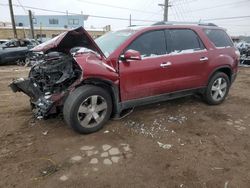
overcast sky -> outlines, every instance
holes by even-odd
[[[13,4],[35,7],[52,10],[69,12],[90,15],[125,18],[129,18],[130,13],[132,15],[132,25],[146,25],[151,24],[154,22],[133,21],[135,19],[153,21],[161,21],[163,18],[163,9],[157,4],[164,3],[164,0],[85,0],[62,0],[58,1],[48,0],[13,0]],[[246,18],[222,20],[214,20],[209,21],[226,28],[231,35],[250,35],[250,4],[250,0],[176,0],[172,0],[170,9],[169,10],[169,21],[195,21],[226,17],[249,16]],[[129,21],[125,20],[116,20],[96,18],[90,16],[85,23],[85,27],[88,28],[92,26],[99,28],[103,27],[106,25],[111,25],[113,29],[121,28],[128,26]],[[8,3],[8,0],[1,0],[0,5],[0,21],[10,21],[9,8],[3,5]],[[14,7],[14,14],[23,14],[27,13],[28,8]],[[37,15],[44,15],[59,14],[55,13],[37,10],[31,10]],[[110,5],[113,7],[105,6],[104,5]]]

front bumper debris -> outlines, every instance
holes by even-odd
[[[41,119],[47,116],[51,111],[53,107],[54,101],[51,100],[52,95],[49,94],[51,93],[45,93],[45,95],[42,94],[42,93],[37,86],[36,83],[32,82],[31,80],[27,78],[28,79],[19,78],[21,79],[14,80],[9,86],[12,90],[14,92],[22,92],[29,96],[30,98],[31,105],[34,113],[37,118]]]

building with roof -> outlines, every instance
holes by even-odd
[[[82,26],[84,27],[84,22],[88,19],[87,15],[78,14],[80,15],[33,15],[33,20],[35,39],[37,39],[41,41],[45,41],[54,37],[67,30],[76,28]],[[28,15],[15,15],[15,21],[16,25],[17,35],[19,39],[30,38],[31,38],[30,24]],[[0,22],[0,38],[5,39],[9,39],[13,38],[13,29],[12,31],[11,23]],[[102,28],[96,28],[86,29],[90,35],[94,38],[96,38],[111,30],[111,29],[110,25],[109,25]]]
[[[41,28],[39,27],[48,28],[54,28],[69,29],[76,28],[82,26],[84,27],[84,21],[85,21],[89,18],[87,17],[89,16],[80,14],[78,15],[33,15],[33,24],[35,28]],[[28,15],[15,15],[15,20],[16,26],[23,27],[28,27],[30,26],[29,17]]]
[[[54,28],[49,27],[45,28],[34,28],[35,39],[37,39],[41,41],[45,41],[54,37],[65,31],[69,30],[70,29],[58,28]],[[16,29],[18,38],[21,39],[30,38],[31,34],[30,29],[29,27],[17,27]],[[12,27],[0,27],[0,38],[3,39],[12,39],[13,37],[13,32]],[[94,39],[99,37],[109,31],[110,30],[106,30],[106,26],[105,28],[90,29],[86,29],[87,31]]]

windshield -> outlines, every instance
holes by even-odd
[[[107,57],[113,52],[114,52],[116,48],[117,48],[127,39],[134,33],[135,33],[135,30],[122,30],[118,31],[110,32],[96,39],[95,40],[96,43],[105,55]]]

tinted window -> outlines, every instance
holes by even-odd
[[[225,31],[217,29],[205,29],[205,32],[208,37],[213,44],[217,47],[226,47],[231,46],[232,48],[233,44],[230,38],[226,33]]]
[[[166,54],[166,43],[165,38],[164,31],[153,31],[144,34],[140,36],[132,42],[132,44],[126,49],[128,50],[130,49],[138,51],[141,53],[142,57],[148,57],[153,56]]]
[[[169,47],[168,52],[171,53],[171,52],[178,53],[183,52],[188,50],[191,51],[195,51],[204,49],[204,46],[202,42],[198,36],[194,31],[187,29],[174,29],[172,30],[167,30],[169,40],[168,41]]]

